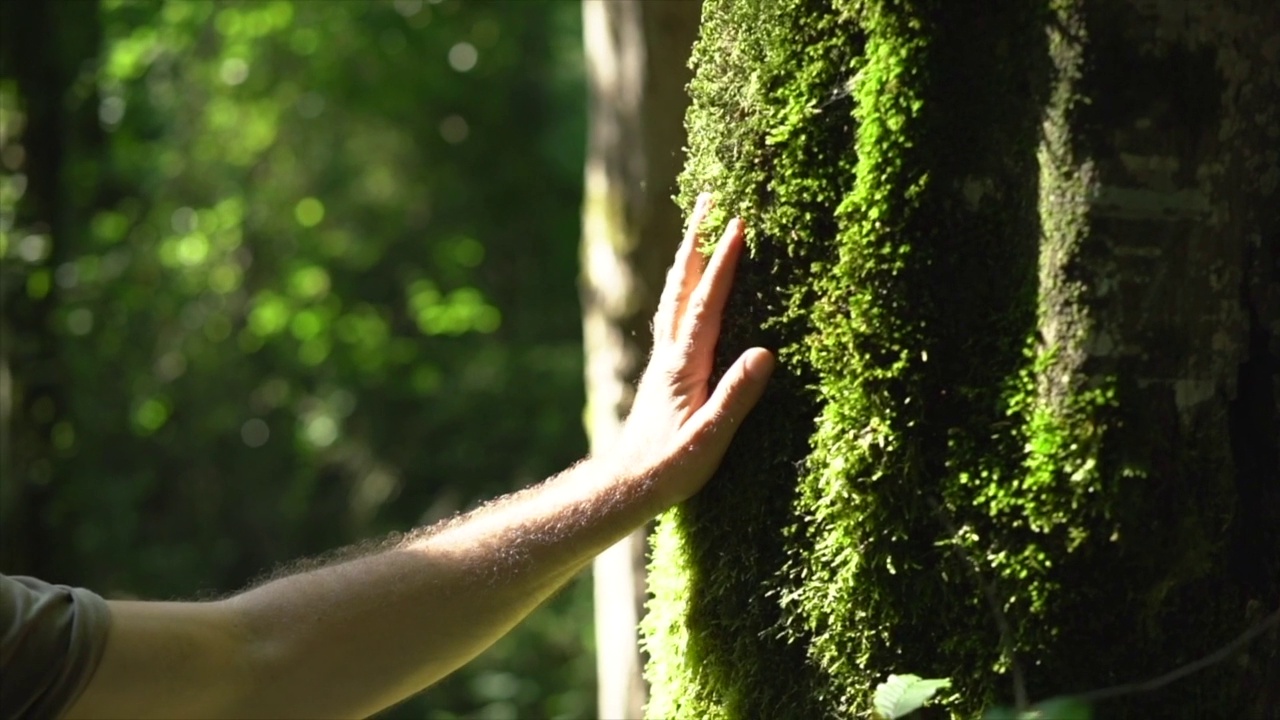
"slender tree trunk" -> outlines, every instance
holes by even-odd
[[[66,411],[58,335],[58,267],[72,258],[71,247],[88,223],[87,203],[93,197],[103,135],[97,120],[97,90],[93,64],[97,61],[100,39],[97,3],[44,2],[4,3],[0,16],[3,37],[0,53],[0,77],[14,82],[16,93],[4,95],[4,137],[6,172],[22,178],[23,190],[14,207],[0,284],[0,462],[0,566],[10,573],[37,573],[61,582],[76,582],[56,562],[58,543],[51,534],[48,515],[57,449],[56,430]],[[64,435],[74,430],[64,424],[60,432]]]
[[[845,717],[870,710],[872,690],[892,672],[952,678],[955,695],[944,701],[955,715],[1152,678],[1208,655],[1280,610],[1280,156],[1280,4],[1240,0],[1213,3],[1061,1],[984,6],[934,1],[709,0],[696,49],[683,201],[713,182],[726,212],[747,217],[752,258],[740,271],[720,349],[722,360],[759,343],[780,348],[783,366],[708,489],[659,523],[650,578],[656,596],[647,619],[651,717]],[[1273,717],[1280,699],[1280,644],[1274,629],[1233,657],[1150,693],[1113,693],[1098,713],[1126,717]]]
[[[681,218],[672,197],[684,155],[683,117],[687,107],[688,58],[697,29],[701,2],[663,2],[590,0],[582,4],[589,80],[589,134],[583,215],[582,284],[588,401],[587,423],[593,452],[612,444],[632,401],[634,386],[644,366],[651,342],[651,322],[667,267],[681,235]],[[637,629],[645,600],[646,532],[641,530],[601,555],[594,564],[599,718],[638,718],[646,699]]]

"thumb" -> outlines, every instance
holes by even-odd
[[[776,364],[773,354],[764,348],[755,347],[748,350],[739,357],[724,375],[707,401],[695,414],[692,419],[697,434],[707,446],[707,450],[719,457],[726,451],[731,440],[743,421],[760,399]]]

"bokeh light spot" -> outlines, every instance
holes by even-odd
[[[202,264],[207,258],[209,254],[209,241],[202,233],[193,233],[182,238],[177,242],[175,256],[178,262],[185,266],[192,267]]]
[[[468,42],[459,42],[452,46],[448,53],[448,61],[450,65],[455,71],[462,72],[467,72],[473,69],[477,63],[479,54],[475,46]]]
[[[422,0],[394,0],[393,5],[396,11],[402,16],[407,18],[415,15],[421,11],[423,4]]]
[[[148,398],[137,405],[133,417],[135,427],[141,434],[151,434],[163,427],[170,415],[170,408],[167,402],[159,398]]]
[[[170,217],[170,223],[172,228],[175,232],[183,234],[192,232],[197,228],[198,222],[198,213],[191,207],[183,206],[174,210]]]
[[[309,228],[316,226],[323,220],[325,213],[325,208],[323,204],[319,199],[312,197],[306,197],[299,201],[295,207],[295,217],[297,221],[302,227]]]
[[[270,435],[270,429],[266,422],[258,418],[252,418],[243,424],[240,431],[241,437],[246,446],[253,448],[258,448],[263,446],[269,441]]]
[[[306,423],[303,434],[306,440],[315,447],[321,448],[330,446],[338,437],[338,427],[336,421],[328,415],[318,415]]]
[[[441,121],[439,129],[442,137],[445,141],[451,144],[457,144],[466,140],[469,134],[469,126],[466,120],[458,114],[448,116]]]
[[[83,336],[88,334],[92,331],[94,323],[94,315],[88,308],[78,308],[68,312],[66,320],[67,328],[70,333],[77,336]]]
[[[234,58],[227,58],[222,64],[219,71],[219,76],[222,81],[228,85],[234,86],[242,84],[247,78],[249,74],[249,65],[244,59]]]
[[[71,449],[75,442],[75,432],[74,427],[68,421],[60,421],[54,425],[51,431],[51,439],[55,448],[64,452]]]
[[[289,287],[292,295],[302,299],[317,299],[327,294],[330,288],[330,276],[324,268],[316,265],[308,265],[294,271],[289,278]]]
[[[315,310],[305,310],[295,314],[289,327],[293,336],[300,341],[306,341],[316,336],[324,328],[324,322]]]
[[[42,234],[29,234],[22,238],[17,244],[16,248],[18,256],[23,260],[30,263],[38,263],[44,260],[50,253],[52,244],[49,236]]]
[[[124,116],[126,108],[126,101],[120,96],[112,95],[103,98],[99,105],[99,118],[102,123],[109,128],[111,128],[119,124]]]
[[[290,40],[290,45],[293,50],[300,55],[311,55],[318,49],[320,42],[320,34],[314,28],[300,28],[292,33]]]

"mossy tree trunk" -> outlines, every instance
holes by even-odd
[[[942,1],[708,0],[694,57],[689,160],[681,186],[685,208],[700,189],[716,190],[722,213],[747,217],[752,256],[740,270],[719,352],[726,361],[751,343],[778,347],[783,363],[761,405],[744,426],[719,474],[703,493],[661,520],[649,580],[656,599],[645,621],[652,717],[813,718],[868,712],[873,688],[892,672],[954,679],[943,704],[960,718],[1015,701],[1014,666],[1031,701],[1151,678],[1210,654],[1280,607],[1280,4],[1243,0],[1201,4],[1075,0],[977,5]],[[1280,705],[1280,645],[1274,630],[1225,661],[1156,691],[1110,698],[1099,712],[1118,717],[1270,717]],[[1008,620],[1009,632],[998,630],[983,584]]]
[[[685,133],[682,122],[688,105],[689,56],[698,27],[700,1],[654,2],[647,0],[591,0],[583,3],[584,37],[589,78],[589,141],[586,167],[582,251],[582,288],[588,400],[587,423],[593,453],[615,442],[651,345],[651,323],[666,272],[681,236],[681,216],[671,200],[684,158]],[[644,603],[646,530],[639,531],[601,555],[593,565],[599,718],[639,718],[647,696],[637,630]]]

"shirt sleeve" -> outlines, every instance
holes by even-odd
[[[0,717],[17,719],[54,718],[62,716],[84,689],[101,659],[109,623],[109,609],[104,599],[88,590],[47,583],[30,577],[0,575]]]

